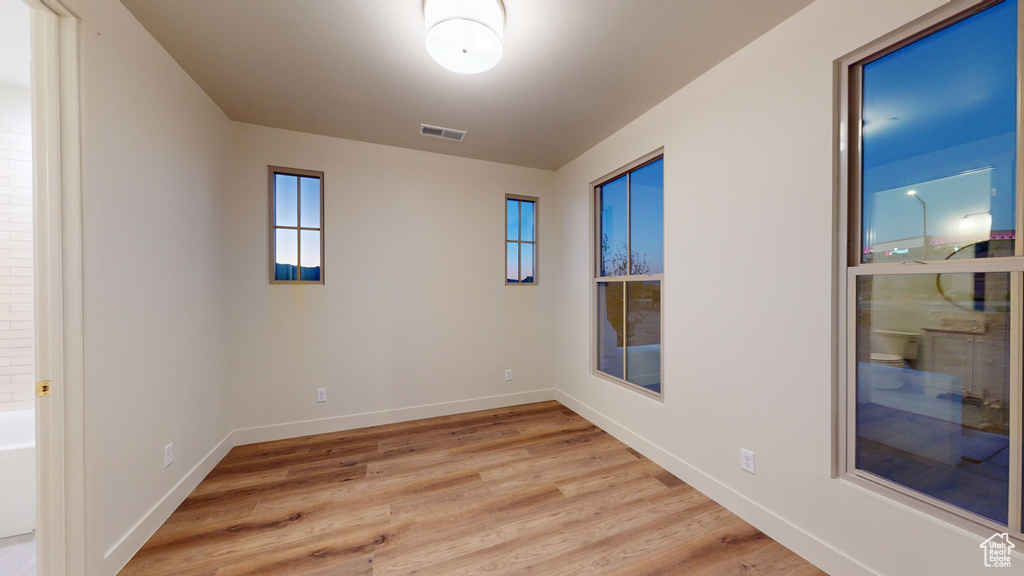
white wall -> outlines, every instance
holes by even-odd
[[[644,451],[671,470],[829,572],[837,575],[984,574],[979,545],[982,540],[831,477],[832,238],[833,61],[942,4],[937,0],[818,0],[558,172],[556,201],[564,240],[560,268],[566,272],[560,295],[557,383],[565,401]],[[661,146],[665,147],[666,270],[664,292],[665,402],[659,403],[590,375],[592,296],[590,182]],[[754,477],[738,469],[740,446],[756,452],[758,472]]]
[[[456,411],[476,405],[467,402],[513,403],[529,397],[493,398],[552,388],[557,232],[552,212],[554,173],[243,124],[233,125],[236,157],[231,192],[230,236],[232,399],[235,429],[249,429],[321,419],[320,428],[285,427],[247,434],[244,441],[326,429],[338,429],[420,414],[394,410],[442,404]],[[268,165],[324,171],[325,285],[296,286],[268,284]],[[539,196],[539,286],[504,286],[504,195],[508,193]],[[315,404],[315,388],[328,389],[328,402]],[[503,370],[512,368],[514,379],[506,383]]]
[[[35,405],[33,301],[31,110],[31,97],[29,89],[13,86],[0,86],[0,411],[34,409]]]
[[[21,127],[31,127],[31,91],[26,87],[6,85],[0,85],[0,122]]]
[[[230,121],[116,0],[74,0],[67,3],[81,18],[81,111],[82,117],[85,371],[86,544],[88,574],[114,574],[149,535],[165,506],[188,493],[189,486],[177,486],[231,431],[228,401],[227,220],[224,199],[231,180]],[[168,469],[163,466],[163,447],[171,441],[175,446],[175,461]]]

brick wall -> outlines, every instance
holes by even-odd
[[[34,408],[33,265],[31,143],[30,126],[0,121],[0,411]]]

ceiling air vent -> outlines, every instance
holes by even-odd
[[[461,142],[463,141],[467,133],[464,131],[422,124],[420,125],[420,135],[446,139]]]

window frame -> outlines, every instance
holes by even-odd
[[[502,247],[504,251],[503,255],[505,282],[505,286],[536,286],[539,281],[539,224],[539,197],[505,193],[504,203],[505,207],[505,215],[503,231],[503,240]],[[508,261],[507,251],[509,242],[515,242],[520,245],[519,260],[519,270],[521,276],[522,264],[522,256],[521,247],[524,243],[533,245],[533,282],[512,282],[508,280],[507,271]],[[509,218],[508,205],[509,200],[521,202],[532,202],[534,211],[533,216],[533,241],[522,241],[522,232],[521,207],[519,218],[520,227],[519,234],[520,240],[509,240],[507,231]]]
[[[268,165],[269,211],[268,215],[269,223],[269,250],[268,271],[270,285],[325,285],[325,233],[324,229],[325,215],[325,186],[324,171],[291,168]],[[301,271],[301,231],[306,230],[313,230],[319,232],[320,238],[320,279],[315,281],[305,280],[276,280],[276,233],[278,229],[298,230],[297,246],[300,267]],[[275,178],[277,174],[299,177],[318,178],[320,182],[319,191],[319,227],[315,228],[302,226],[301,213],[301,191],[297,189],[297,197],[296,226],[279,226],[276,221],[276,185]]]
[[[601,210],[600,191],[601,187],[617,179],[665,158],[664,148],[661,147],[617,169],[590,183],[591,237],[591,284],[590,317],[591,321],[590,342],[591,359],[590,364],[592,375],[641,394],[646,397],[663,403],[665,399],[665,355],[664,351],[665,321],[665,273],[654,274],[615,276],[601,276]],[[661,382],[660,393],[599,370],[597,360],[599,355],[597,334],[599,329],[597,311],[599,284],[611,282],[622,282],[624,296],[627,282],[659,281],[660,285],[659,343],[660,347],[659,369]],[[662,189],[662,215],[663,231],[665,218],[664,203],[665,193]],[[627,366],[625,356],[625,349],[628,343],[624,346],[623,375],[627,376]],[[664,233],[662,239],[662,248],[664,251]]]
[[[1003,0],[965,0],[949,3],[834,61],[834,142],[833,165],[834,178],[833,297],[833,441],[832,476],[864,488],[919,511],[983,536],[1006,531],[1017,544],[1024,543],[1022,527],[1022,442],[1024,435],[1022,384],[1022,331],[1024,327],[1024,242],[1018,235],[1024,228],[1024,133],[1022,129],[1021,86],[1017,88],[1018,112],[1016,142],[1016,205],[1015,224],[1018,234],[1013,256],[978,259],[893,262],[862,262],[862,183],[860,113],[863,93],[862,70],[868,64],[996,5]],[[1010,420],[1009,439],[1008,513],[1006,525],[913,490],[896,482],[857,468],[856,381],[857,282],[859,278],[910,274],[981,273],[1009,273],[1011,301],[1009,383]],[[1018,5],[1017,77],[1024,67],[1024,5]]]

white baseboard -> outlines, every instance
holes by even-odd
[[[504,407],[555,399],[555,389],[541,390],[441,403],[385,410],[306,421],[241,429],[234,432],[234,440],[236,446],[354,429],[393,423]]]
[[[116,574],[134,555],[167,519],[173,512],[234,446],[234,432],[227,435],[211,450],[113,546],[105,552],[103,561],[106,568],[105,573]]]
[[[640,453],[791,550],[829,573],[853,576],[879,576],[875,572],[814,536],[703,472],[651,441],[564,392],[556,390],[553,398]]]

